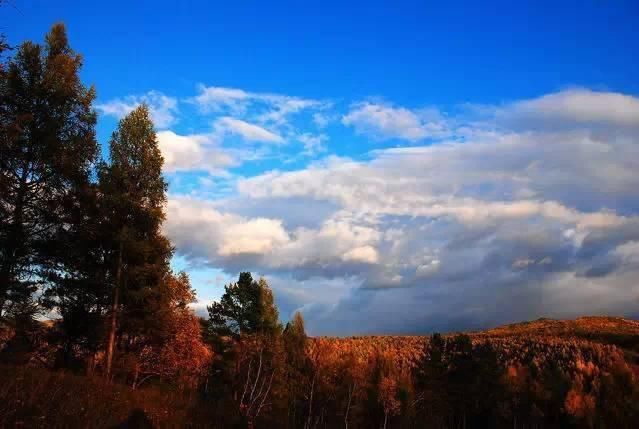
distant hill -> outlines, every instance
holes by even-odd
[[[536,320],[505,325],[473,334],[471,336],[490,337],[536,336],[568,338],[577,338],[599,343],[616,345],[628,351],[639,353],[639,321],[619,317],[595,316],[588,316],[570,320],[561,320],[542,318]]]
[[[616,317],[605,317],[590,316],[586,317],[582,317],[572,320],[559,320],[546,318],[542,318],[532,321],[522,322],[511,324],[501,326],[481,332],[482,335],[499,336],[530,334],[562,336],[566,335],[590,338],[593,336],[639,336],[639,321]]]
[[[536,341],[551,344],[558,344],[577,341],[585,344],[589,343],[616,346],[623,349],[629,362],[639,363],[639,321],[617,317],[586,316],[571,320],[559,320],[545,318],[505,325],[483,331],[471,332],[460,332],[470,336],[474,342],[490,342],[494,344],[503,344],[506,340],[524,344]],[[336,355],[351,354],[359,359],[366,360],[379,351],[386,353],[399,364],[413,366],[423,353],[424,345],[430,336],[374,335],[376,336],[330,337],[317,337],[312,340],[311,352],[329,351]],[[460,333],[452,333],[443,336],[450,337]]]

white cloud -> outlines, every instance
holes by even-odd
[[[316,126],[321,129],[326,127],[330,123],[331,119],[328,115],[325,114],[320,112],[317,112],[313,114],[313,121]]]
[[[257,125],[246,122],[242,120],[226,116],[216,120],[214,126],[217,131],[221,133],[227,133],[239,135],[244,139],[248,141],[258,141],[274,143],[284,143],[284,139],[279,135]]]
[[[299,135],[295,138],[302,143],[304,147],[304,154],[309,155],[314,155],[326,151],[326,148],[324,144],[328,139],[328,136],[324,134],[314,135],[307,133]]]
[[[357,132],[378,139],[389,139],[394,138],[412,141],[416,141],[428,138],[439,138],[451,135],[444,120],[438,112],[431,110],[414,111],[401,107],[395,107],[383,104],[365,102],[353,106],[350,112],[342,118],[342,124],[349,126],[353,126]]]
[[[421,277],[428,277],[438,272],[440,268],[440,262],[438,259],[434,259],[418,266],[417,265],[416,272],[416,276]]]
[[[199,85],[199,94],[190,100],[196,104],[205,112],[229,112],[235,116],[241,115],[260,123],[276,125],[288,125],[288,120],[290,116],[305,110],[323,110],[330,106],[329,102],[280,94],[251,92],[235,88],[218,87]]]
[[[594,213],[592,207],[614,207],[639,198],[638,178],[635,174],[639,150],[633,139],[619,138],[602,141],[587,132],[570,133],[508,134],[459,143],[452,142],[428,146],[377,151],[371,162],[356,162],[347,159],[331,158],[302,170],[287,173],[273,172],[241,181],[237,189],[253,198],[273,198],[306,197],[327,201],[356,210],[379,214],[436,216],[451,215],[468,222],[507,217],[543,216],[548,218],[581,219],[588,224],[614,222],[614,214],[606,212]],[[592,214],[579,217],[570,210],[581,207]],[[521,194],[536,197],[522,199]]]
[[[197,106],[200,114],[214,116],[213,126],[218,135],[231,134],[238,135],[248,142],[303,144],[303,149],[299,153],[303,156],[312,156],[324,151],[323,142],[327,140],[327,135],[317,133],[317,129],[328,123],[329,111],[333,106],[332,102],[328,101],[267,92],[254,92],[236,88],[199,85],[197,95],[190,97],[186,101]],[[274,157],[283,156],[280,149],[263,146],[259,148],[263,156]],[[313,120],[316,124],[312,130],[307,127]]]
[[[234,164],[233,158],[219,146],[215,136],[203,134],[185,135],[179,135],[169,130],[157,132],[158,144],[164,158],[164,168],[166,172],[189,171],[205,171],[211,173],[218,173],[223,169]]]
[[[342,255],[342,260],[348,261],[361,262],[371,264],[375,264],[379,261],[379,256],[377,250],[368,244],[367,246],[363,246],[352,249]]]
[[[223,264],[240,265],[244,262],[259,260],[261,265],[274,269],[291,268],[323,264],[364,263],[373,264],[377,262],[377,252],[373,246],[381,237],[373,227],[355,224],[348,216],[338,216],[327,220],[316,229],[300,227],[288,231],[280,219],[260,217],[249,218],[231,213],[224,213],[212,203],[189,197],[172,196],[169,200],[165,228],[166,232],[181,252],[196,258]]]
[[[200,93],[192,99],[194,102],[203,108],[218,111],[227,108],[234,110],[243,110],[241,102],[250,98],[250,94],[240,89],[219,87],[207,87],[200,84],[199,89]]]
[[[464,143],[448,142],[429,146],[381,150],[372,153],[372,160],[364,162],[332,157],[298,171],[269,173],[239,181],[238,190],[252,201],[260,200],[266,205],[291,199],[324,202],[352,214],[352,225],[367,225],[383,238],[370,244],[377,254],[371,267],[362,266],[355,272],[367,287],[425,286],[428,291],[392,295],[402,305],[408,305],[408,295],[436,293],[440,288],[446,288],[447,297],[438,297],[449,309],[473,300],[492,318],[500,317],[485,308],[488,298],[512,299],[516,293],[535,305],[526,307],[503,302],[512,307],[508,317],[537,317],[545,311],[562,312],[561,307],[549,303],[555,296],[562,300],[565,292],[551,288],[557,278],[587,278],[592,288],[580,291],[578,280],[565,281],[566,285],[582,304],[582,312],[595,311],[599,308],[616,308],[620,314],[628,310],[618,297],[628,295],[631,284],[621,279],[626,270],[639,270],[633,263],[634,245],[622,244],[639,236],[639,223],[636,203],[639,199],[639,178],[633,173],[639,166],[637,138],[632,132],[612,135],[593,133],[588,128],[518,133],[473,132]],[[598,287],[610,294],[595,306],[585,303]],[[339,262],[333,262],[333,266],[317,266],[312,272],[334,273]],[[339,307],[326,317],[347,317]],[[540,303],[537,297],[542,290],[547,299]],[[433,251],[438,256],[420,257]],[[423,323],[432,323],[433,318],[426,318]],[[312,271],[305,266],[295,270]],[[370,311],[380,310],[369,306]]]
[[[343,119],[359,132],[379,138],[398,138],[412,142],[449,133],[447,123],[468,123],[454,132],[465,137],[428,145],[375,150],[359,160],[329,156],[296,171],[273,171],[237,180],[237,195],[212,202],[173,196],[169,202],[166,230],[180,252],[188,258],[201,259],[231,274],[247,268],[279,280],[286,293],[287,308],[302,308],[315,332],[344,333],[344,326],[362,327],[372,313],[376,319],[365,326],[379,332],[469,327],[469,323],[486,324],[546,315],[558,316],[602,311],[628,314],[637,293],[639,225],[639,135],[633,126],[632,105],[623,97],[594,98],[611,106],[611,112],[598,111],[590,93],[580,102],[592,104],[584,110],[552,95],[492,108],[491,119],[471,124],[464,118],[443,119],[431,113],[371,103],[356,105]],[[312,131],[278,134],[314,149],[324,141]],[[284,283],[290,278],[293,285],[303,285],[304,293],[297,293]],[[603,123],[616,125],[613,132],[600,132]],[[226,98],[245,103],[239,93]],[[402,307],[401,315],[387,310]],[[532,113],[543,122],[531,121]]]
[[[293,97],[274,95],[266,95],[258,99],[265,101],[272,106],[272,110],[260,114],[257,118],[258,121],[266,123],[272,123],[282,125],[286,124],[288,116],[306,109],[315,108],[323,108],[324,103],[314,100],[304,99]]]
[[[168,219],[165,225],[165,231],[184,252],[191,253],[202,259],[214,260],[220,257],[228,257],[247,254],[259,254],[268,253],[276,246],[289,241],[288,235],[282,226],[281,221],[263,218],[247,219],[241,216],[228,213],[222,213],[211,204],[204,201],[186,197],[169,197],[167,212]]]
[[[636,268],[639,268],[639,240],[632,240],[618,246],[614,251],[615,255],[619,257],[623,261],[624,265],[630,265]]]
[[[545,95],[534,99],[516,102],[497,109],[497,117],[503,120],[531,122],[531,125],[538,127],[544,122],[554,126],[597,125],[604,125],[639,128],[639,98],[619,93],[598,91],[581,88],[565,90]]]
[[[149,107],[152,119],[156,127],[163,129],[173,125],[177,120],[178,108],[177,99],[172,97],[167,96],[158,91],[150,91],[142,96],[130,96],[122,98],[114,99],[104,103],[97,104],[96,108],[104,114],[121,119],[141,104],[146,103]]]
[[[221,243],[219,250],[220,256],[228,256],[248,254],[257,254],[261,255],[272,251],[279,244],[286,243],[289,239],[288,235],[282,226],[282,222],[279,220],[259,218],[232,223],[226,227],[224,232],[225,238]]]
[[[516,269],[524,269],[533,264],[535,264],[536,261],[534,259],[526,258],[516,259],[512,264],[512,267]]]

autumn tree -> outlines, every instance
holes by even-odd
[[[598,398],[599,422],[599,426],[616,427],[623,427],[630,421],[639,421],[639,390],[638,375],[633,373],[629,366],[618,353],[616,357],[613,353],[608,353],[612,358],[612,363],[607,371],[603,375],[601,380]]]
[[[162,335],[154,341],[146,341],[135,360],[132,381],[132,387],[137,388],[147,380],[154,377],[165,380],[173,380],[182,388],[194,388],[205,373],[211,358],[211,352],[204,342],[199,321],[189,306],[195,299],[195,293],[191,286],[188,276],[184,271],[177,274],[167,273],[163,283],[168,301],[168,305],[155,314],[162,323]]]
[[[288,406],[288,414],[293,427],[297,427],[303,424],[305,420],[305,415],[306,405],[309,398],[309,387],[312,383],[311,378],[311,370],[306,348],[308,340],[304,324],[304,320],[300,312],[295,312],[293,319],[287,323],[282,335],[282,339],[286,360],[286,379]]]
[[[382,406],[384,412],[383,429],[386,429],[388,422],[388,418],[399,414],[401,404],[398,398],[398,387],[396,379],[389,375],[384,375],[380,380],[378,388],[379,400]]]
[[[105,376],[110,377],[116,339],[119,331],[126,333],[129,349],[139,345],[138,338],[153,337],[162,327],[156,315],[158,310],[166,308],[168,296],[165,292],[166,286],[163,282],[167,275],[173,250],[167,238],[162,234],[161,225],[165,217],[164,209],[167,185],[162,175],[163,159],[159,149],[156,134],[147,107],[142,104],[119,122],[118,129],[113,133],[110,143],[110,163],[102,165],[99,172],[99,183],[104,213],[109,223],[105,225],[112,234],[104,243],[109,249],[107,257],[109,266],[107,276],[112,292],[108,333]]]
[[[60,230],[66,228],[74,220],[69,217],[69,209],[75,205],[77,197],[88,186],[91,170],[98,153],[95,131],[96,115],[92,106],[95,96],[95,89],[84,86],[79,75],[83,58],[69,47],[65,26],[56,23],[47,35],[44,45],[26,41],[0,70],[0,316],[14,308],[23,313],[36,290],[45,284],[47,271],[58,269],[59,244],[56,239]]]
[[[396,368],[391,355],[389,352],[378,349],[369,359],[367,371],[367,397],[364,405],[366,409],[366,420],[364,421],[367,426],[379,425],[380,426],[388,424],[388,419],[393,417],[399,410],[400,405],[397,396]]]

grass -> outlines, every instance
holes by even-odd
[[[143,420],[145,416],[154,427],[188,427],[188,415],[190,404],[187,397],[180,392],[163,390],[155,387],[133,391],[127,386],[107,383],[99,378],[82,376],[36,368],[22,367],[0,366],[0,427],[51,428],[118,428],[133,415]]]

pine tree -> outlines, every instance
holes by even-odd
[[[283,394],[284,355],[281,340],[281,327],[277,309],[274,303],[273,294],[265,279],[254,281],[249,272],[242,272],[237,282],[225,286],[225,292],[219,301],[208,307],[210,337],[216,356],[212,370],[223,384],[217,393],[218,398],[233,398],[232,403],[225,408],[234,407],[239,417],[250,427],[266,408],[285,408],[282,400]]]
[[[415,369],[415,385],[417,392],[417,409],[421,419],[429,422],[435,426],[443,426],[445,419],[449,413],[448,406],[448,393],[446,380],[448,365],[446,353],[446,341],[439,333],[435,333],[424,343],[424,352]]]
[[[98,147],[95,137],[96,114],[92,106],[95,96],[95,89],[85,87],[80,80],[79,72],[82,65],[82,58],[70,48],[64,26],[56,23],[48,34],[44,46],[27,41],[21,45],[16,54],[6,65],[0,68],[0,316],[14,307],[27,308],[34,292],[45,284],[47,273],[59,269],[59,244],[57,240],[60,230],[68,227],[73,220],[69,213],[76,204],[77,197],[88,185],[92,167],[98,153]]]
[[[242,334],[257,334],[276,333],[281,330],[278,312],[274,304],[272,291],[265,280],[261,279],[257,282],[253,280],[250,272],[244,272],[239,275],[238,282],[225,286],[225,292],[219,302],[214,302],[208,309],[210,320],[210,325],[213,331],[222,335],[231,335],[237,337]]]
[[[283,340],[284,346],[287,356],[288,365],[295,368],[300,369],[305,365],[306,357],[306,347],[307,337],[303,317],[301,313],[298,310],[294,315],[293,320],[287,323],[283,333]]]
[[[304,321],[301,313],[297,311],[294,315],[293,320],[287,323],[282,335],[282,341],[286,359],[285,363],[288,406],[288,415],[293,427],[298,427],[302,425],[305,420],[305,411],[308,407],[305,404],[305,395],[311,383],[311,365],[307,355],[306,347],[308,339],[305,330]]]
[[[72,222],[58,234],[59,265],[60,269],[49,273],[48,279],[50,283],[42,301],[51,310],[55,310],[61,317],[57,325],[60,335],[57,339],[61,347],[58,365],[68,368],[85,364],[88,372],[92,372],[95,366],[95,356],[103,345],[105,318],[110,302],[111,290],[107,281],[109,247],[112,233],[107,228],[109,224],[103,213],[100,196],[96,185],[92,185],[78,199],[78,203],[72,210]]]
[[[104,226],[113,233],[110,245],[108,278],[112,286],[112,297],[108,332],[105,376],[110,377],[116,337],[119,329],[126,333],[129,343],[133,344],[137,337],[151,337],[162,328],[156,313],[168,304],[169,297],[163,282],[169,270],[169,263],[173,250],[167,238],[162,235],[161,225],[165,217],[164,209],[167,185],[162,175],[163,159],[159,149],[156,134],[146,106],[141,105],[121,120],[110,141],[111,164],[102,166],[100,173],[100,189],[109,224]]]

